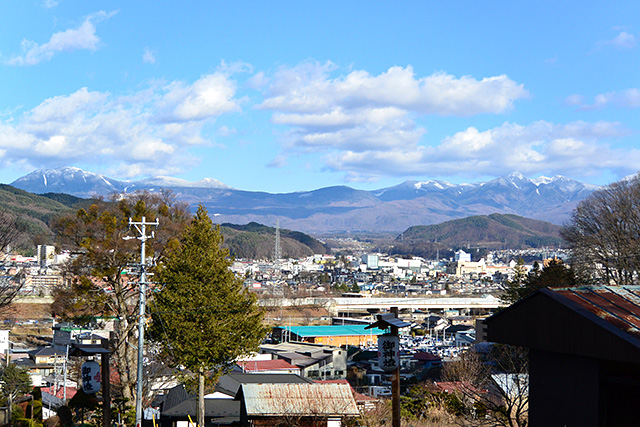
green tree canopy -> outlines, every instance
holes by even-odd
[[[79,210],[73,215],[67,215],[57,219],[53,227],[60,248],[71,250],[76,255],[65,271],[65,286],[54,292],[54,302],[51,306],[53,315],[78,323],[83,323],[100,316],[115,316],[120,320],[115,324],[116,339],[113,358],[120,377],[123,397],[135,404],[137,361],[137,351],[133,344],[137,341],[138,286],[132,284],[137,278],[137,273],[129,270],[140,261],[140,243],[137,239],[124,240],[125,236],[136,236],[135,231],[129,230],[129,218],[139,222],[143,216],[150,221],[159,219],[160,225],[155,233],[155,237],[147,242],[147,255],[149,259],[160,260],[167,247],[173,245],[190,216],[187,206],[177,202],[171,193],[155,194],[140,192],[123,198],[114,196],[109,200],[95,199],[88,208]]]
[[[527,273],[522,260],[518,260],[512,279],[507,282],[507,286],[500,298],[502,302],[508,305],[512,304],[534,293],[536,290],[548,287],[571,287],[578,286],[580,282],[574,270],[564,264],[561,260],[551,259],[543,269],[534,268],[531,272]]]
[[[14,364],[10,364],[0,369],[0,381],[1,385],[0,394],[2,398],[8,405],[9,409],[9,413],[12,413],[12,404],[17,398],[30,392],[32,388],[31,383],[31,379],[26,368],[20,367]]]
[[[164,288],[154,297],[152,335],[159,339],[166,357],[175,366],[183,366],[198,376],[200,404],[198,414],[200,418],[204,392],[204,373],[217,376],[241,356],[256,350],[268,331],[263,324],[263,312],[256,303],[256,296],[243,288],[242,279],[236,277],[230,269],[232,262],[227,249],[223,249],[219,226],[214,226],[205,208],[200,206],[195,216],[184,232],[178,245],[168,252],[164,261],[159,267],[157,278]],[[204,417],[197,423],[204,426]]]

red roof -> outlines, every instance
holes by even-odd
[[[41,392],[46,392],[57,397],[61,399],[64,398],[64,390],[62,386],[57,386],[57,391],[53,389],[56,388],[52,386],[50,387],[41,387]],[[67,387],[66,392],[67,399],[71,398],[75,395],[77,391],[75,387]]]
[[[240,366],[244,371],[249,372],[269,371],[276,370],[299,370],[299,368],[281,359],[275,359],[273,360],[268,360],[248,361],[238,362],[238,366]]]

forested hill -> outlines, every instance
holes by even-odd
[[[395,239],[393,252],[424,256],[428,256],[437,249],[462,248],[482,248],[491,250],[500,249],[519,249],[543,247],[555,247],[561,245],[562,241],[559,232],[561,227],[544,221],[535,220],[511,214],[493,214],[486,216],[474,216],[427,226],[412,226]]]
[[[86,204],[91,203],[91,199],[85,199],[62,193],[48,193],[41,195],[34,194],[8,185],[0,184],[0,227],[7,221],[20,233],[14,247],[24,254],[31,254],[35,252],[35,246],[39,244],[53,244],[55,239],[50,228],[53,219],[61,215],[74,212]],[[225,240],[225,245],[236,258],[267,259],[273,259],[275,240],[275,228],[253,222],[245,225],[222,224],[221,230]],[[284,257],[301,257],[316,254],[330,253],[328,247],[309,235],[295,231],[280,229],[282,253]]]
[[[12,221],[19,234],[15,247],[28,253],[35,251],[35,244],[53,244],[53,235],[49,227],[53,218],[59,215],[71,212],[79,206],[84,200],[74,196],[50,193],[43,195],[38,195],[27,192],[8,185],[0,184],[0,219]]]
[[[276,228],[252,222],[245,225],[240,225],[225,223],[221,225],[221,232],[224,237],[224,246],[229,248],[232,255],[237,258],[258,259],[272,259],[274,255]],[[316,254],[326,254],[330,252],[329,248],[324,244],[311,236],[300,232],[280,229],[280,239],[283,258],[299,258]]]

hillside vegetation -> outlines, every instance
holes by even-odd
[[[35,244],[53,244],[53,234],[49,227],[53,219],[58,216],[73,211],[83,199],[67,195],[56,194],[38,195],[27,192],[8,185],[0,184],[0,209],[9,216],[13,218],[20,235],[14,247],[24,253],[29,254],[35,251]]]
[[[451,251],[461,248],[471,248],[487,250],[531,248],[562,245],[558,226],[547,222],[506,214],[491,214],[448,221],[435,225],[410,227],[393,241],[392,254],[414,255],[433,258],[438,254],[442,257],[451,257]],[[0,183],[0,210],[13,217],[20,232],[20,238],[15,246],[21,254],[34,254],[36,244],[54,244],[54,237],[49,227],[56,216],[74,212],[91,201],[62,193],[34,194]],[[255,222],[244,225],[221,223],[221,231],[225,240],[224,244],[235,258],[258,259],[274,259],[275,229]],[[282,254],[283,258],[299,258],[315,254],[330,254],[330,247],[305,233],[281,228],[280,235]]]
[[[273,259],[274,255],[276,229],[254,222],[245,225],[227,224],[221,224],[221,232],[224,238],[224,246],[229,248],[233,256],[237,258],[256,259]],[[316,254],[326,254],[331,251],[325,244],[306,234],[292,230],[280,229],[280,239],[283,258],[299,258]]]
[[[475,248],[491,250],[506,249],[519,249],[560,246],[562,242],[559,232],[560,226],[546,222],[509,214],[493,214],[486,216],[474,216],[427,226],[412,226],[395,239],[392,253],[433,257],[438,249],[441,256],[447,256],[443,251],[459,248]]]
[[[85,199],[62,193],[49,193],[38,195],[7,185],[0,184],[0,210],[13,219],[20,233],[19,238],[14,247],[19,252],[26,255],[32,255],[35,251],[35,246],[39,244],[54,244],[54,236],[50,228],[52,222],[56,217],[73,212],[91,202],[91,199]],[[245,225],[223,224],[221,230],[225,240],[225,245],[236,258],[265,259],[272,259],[274,254],[275,238],[275,228],[253,222]],[[300,232],[283,229],[280,232],[283,257],[302,257],[318,253],[322,254],[329,253],[329,248],[324,244],[309,235]]]

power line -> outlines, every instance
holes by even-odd
[[[134,226],[139,233],[139,237],[125,237],[125,239],[137,239],[141,241],[140,271],[139,294],[138,342],[137,390],[136,397],[136,427],[142,427],[143,376],[144,337],[145,312],[146,300],[146,259],[145,248],[146,240],[155,236],[153,231],[150,236],[146,234],[146,225],[158,227],[159,223],[157,217],[155,222],[146,222],[146,218],[143,216],[140,222],[135,222],[129,217],[129,227]]]

